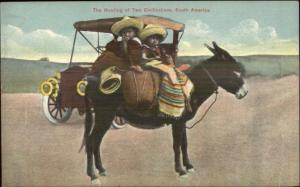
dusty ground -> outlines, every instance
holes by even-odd
[[[103,161],[108,173],[108,177],[101,177],[102,184],[106,186],[117,185],[166,185],[171,186],[186,185],[199,185],[203,186],[214,185],[299,185],[299,76],[291,76],[276,80],[253,78],[248,80],[249,94],[244,100],[237,100],[231,95],[222,90],[217,102],[201,124],[188,132],[190,158],[196,169],[195,173],[190,174],[188,178],[181,179],[173,172],[173,156],[171,136],[171,130],[168,126],[154,131],[148,130],[140,130],[129,126],[121,130],[111,130],[105,137],[102,148],[103,154]],[[85,153],[78,153],[83,131],[83,118],[75,112],[67,123],[61,126],[53,126],[44,118],[41,107],[41,97],[37,94],[2,94],[1,98],[2,158],[2,186],[79,186],[90,185],[89,179],[85,174]],[[199,112],[203,112],[213,98],[210,98]]]

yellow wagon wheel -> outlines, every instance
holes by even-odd
[[[42,86],[46,87],[47,86],[51,88],[47,93],[47,95],[43,94],[42,90],[46,93],[44,88],[43,90],[42,88],[41,91],[43,95],[43,111],[45,116],[52,124],[57,125],[61,124],[67,121],[70,117],[72,113],[72,108],[70,107],[64,107],[61,105],[61,101],[58,97],[58,95],[60,87],[59,85],[60,81],[60,73],[56,73],[56,75],[47,79],[47,80],[43,82],[41,88]]]
[[[52,95],[53,97],[57,97],[58,96],[59,86],[58,79],[54,78],[55,77],[51,77],[46,80],[51,83],[53,86],[53,90]]]
[[[86,81],[82,80],[78,82],[76,86],[76,90],[79,95],[81,96],[85,96],[85,90],[87,83],[86,85]]]
[[[40,91],[43,96],[47,96],[51,95],[51,92],[52,94],[54,88],[52,83],[46,80],[47,81],[43,81],[40,86]]]

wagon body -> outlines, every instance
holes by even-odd
[[[88,73],[90,69],[78,66],[73,66],[61,72],[61,106],[64,107],[69,107],[76,108],[80,109],[81,112],[84,107],[84,97],[78,94],[76,90],[77,90],[77,83],[84,78],[84,75]]]

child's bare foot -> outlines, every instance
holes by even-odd
[[[185,71],[189,69],[190,67],[190,65],[188,64],[183,64],[177,68],[181,71]]]

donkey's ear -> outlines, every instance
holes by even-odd
[[[219,56],[223,59],[227,58],[226,57],[226,54],[228,54],[225,50],[219,47],[215,41],[212,42],[214,49]]]
[[[205,42],[204,46],[207,47],[215,56],[217,54],[215,49],[211,47],[207,44]]]
[[[214,48],[218,48],[219,47],[215,41],[212,42]]]
[[[215,50],[216,51],[219,53],[223,51],[217,44],[214,40],[212,43]]]

